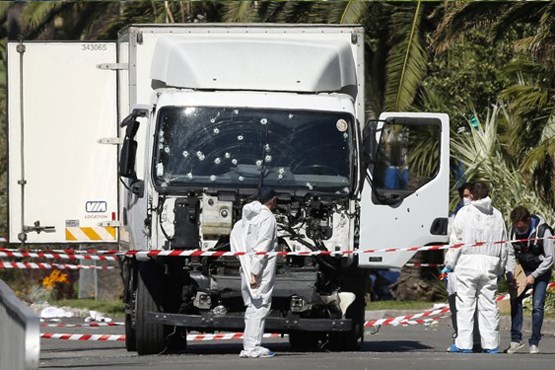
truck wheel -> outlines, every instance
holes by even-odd
[[[124,281],[126,302],[126,310],[131,312],[125,314],[125,343],[127,351],[136,351],[136,332],[135,327],[136,303],[135,305],[136,295],[135,283],[136,277],[136,270],[132,267],[130,263],[125,263],[122,268]]]
[[[289,342],[292,349],[298,351],[316,351],[320,349],[319,340],[323,339],[324,334],[317,332],[296,331],[289,333]]]
[[[359,323],[355,323],[351,331],[339,332],[329,332],[329,348],[333,351],[357,351],[359,348],[359,340],[361,337],[361,326]]]
[[[147,321],[147,316],[148,312],[160,312],[160,311],[151,293],[148,289],[145,283],[142,271],[137,274],[137,287],[135,301],[135,309],[136,319],[135,323],[136,349],[139,355],[157,354],[161,352],[165,349],[165,334],[164,325],[152,323]],[[149,277],[154,277],[153,274],[148,274]]]
[[[185,351],[187,347],[187,329],[183,327],[174,327],[174,331],[168,336],[168,350],[174,350]]]
[[[132,314],[125,314],[125,343],[127,351],[131,352],[132,351],[136,351],[136,333],[135,328],[133,328],[132,318]]]
[[[352,319],[352,327],[350,331],[342,332],[333,332],[329,333],[329,343],[330,349],[337,351],[354,351],[359,349],[360,341],[363,337],[364,333],[365,307],[366,308],[365,296],[368,280],[368,271],[357,268],[358,262],[356,259],[349,265],[343,268],[342,267],[340,280],[342,289],[345,291],[354,293],[356,298],[354,302],[349,306],[344,317]]]

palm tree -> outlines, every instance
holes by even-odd
[[[555,119],[555,75],[553,71],[555,51],[555,4],[551,2],[513,2],[485,4],[467,3],[447,4],[443,5],[444,16],[438,27],[434,39],[434,48],[437,53],[448,49],[450,45],[468,30],[486,26],[489,30],[491,41],[501,40],[506,34],[515,33],[519,36],[514,43],[515,50],[520,52],[518,58],[507,67],[507,73],[513,76],[514,83],[503,90],[500,94],[500,98],[505,101],[515,117],[504,133],[509,144],[505,153],[519,163],[519,171],[526,174],[531,186],[548,205],[555,206],[555,192],[553,180],[555,168],[553,123]]]
[[[513,163],[511,159],[506,156],[504,148],[506,144],[498,133],[501,128],[515,124],[520,119],[499,103],[489,111],[485,120],[479,121],[478,128],[472,128],[465,134],[452,141],[453,156],[457,157],[465,166],[465,175],[472,179],[481,179],[490,183],[492,188],[492,194],[496,207],[509,219],[510,211],[517,205],[524,205],[545,217],[547,222],[552,224],[555,220],[552,210],[535,191],[529,189],[528,182],[525,175],[519,169],[519,162]]]

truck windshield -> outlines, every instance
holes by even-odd
[[[354,150],[353,120],[351,115],[344,113],[313,111],[199,107],[162,107],[158,113],[154,161],[154,180],[157,187],[180,187],[184,186],[254,188],[261,185],[298,190],[329,192],[346,195],[350,191]]]

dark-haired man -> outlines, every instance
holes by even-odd
[[[239,257],[241,265],[242,295],[246,307],[245,316],[245,327],[243,341],[244,350],[240,352],[240,357],[250,358],[263,357],[271,357],[275,354],[261,345],[264,330],[265,320],[270,310],[276,266],[276,257],[265,254],[274,251],[277,244],[277,223],[272,211],[276,206],[276,193],[272,188],[262,187],[258,193],[258,199],[245,205],[242,211],[242,217],[234,226],[230,236],[231,249],[235,252],[246,252],[246,254]],[[264,252],[264,254],[255,254],[258,252]]]
[[[519,206],[512,210],[511,215],[512,228],[510,240],[520,240],[510,245],[507,267],[507,279],[509,284],[515,284],[514,271],[516,263],[520,264],[526,276],[526,285],[533,288],[532,329],[532,334],[529,342],[531,355],[541,352],[538,347],[541,336],[541,330],[544,314],[544,308],[547,286],[549,282],[553,265],[553,240],[548,238],[553,235],[553,230],[545,223],[544,219],[536,215],[531,215],[527,208]],[[522,304],[525,294],[511,299],[511,343],[506,353],[513,353],[524,346],[522,335],[523,311]]]
[[[470,204],[472,200],[472,192],[471,194],[472,187],[472,183],[466,182],[465,181],[458,189],[459,196],[459,200],[453,213],[454,216],[462,207]]]

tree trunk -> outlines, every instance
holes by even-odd
[[[447,296],[444,283],[439,280],[439,267],[434,267],[404,266],[401,270],[399,278],[390,288],[395,299],[399,301],[409,300],[418,301],[432,301],[445,300]],[[443,261],[443,251],[433,251],[431,252],[419,252],[408,262],[416,264],[441,264]]]

